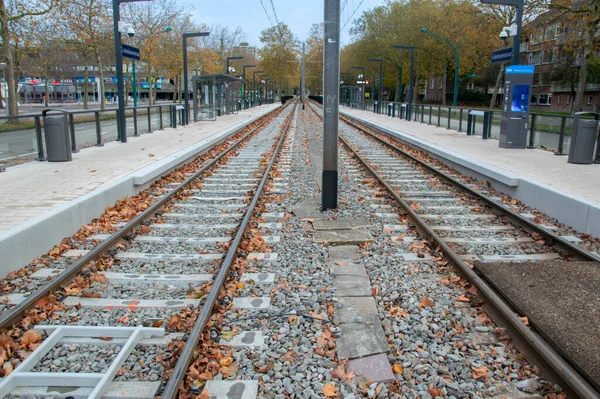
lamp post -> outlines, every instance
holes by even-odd
[[[360,105],[359,105],[361,109],[364,109],[364,95],[365,79],[364,72],[365,68],[361,66],[352,66],[353,69],[356,69],[361,70],[362,79],[363,83],[361,88],[360,89],[361,98],[360,99]],[[358,83],[358,78],[357,81]]]
[[[413,93],[413,89],[414,83],[413,85],[414,71],[414,54],[415,50],[414,46],[400,45],[392,45],[393,48],[401,50],[410,50],[410,64],[409,87],[409,96],[406,115],[406,119],[410,121],[412,115]]]
[[[226,58],[226,74],[229,75],[229,66],[230,60],[239,60],[245,58],[242,56],[231,56]]]
[[[244,65],[243,67],[243,71],[244,89],[244,105],[246,109],[248,108],[246,103],[247,101],[247,92],[246,73],[246,69],[249,68],[253,68],[258,66],[256,65]]]
[[[372,58],[368,58],[367,61],[375,62],[379,62],[380,66],[379,79],[379,85],[378,104],[378,113],[381,113],[381,107],[383,88],[383,83],[382,66],[383,62],[382,59]]]
[[[121,34],[119,30],[120,14],[120,5],[123,3],[127,3],[145,1],[152,1],[150,0],[113,0],[113,27],[114,33],[115,55],[117,79],[118,101],[117,131],[119,140],[123,143],[127,143],[126,117],[125,112],[125,98],[124,93],[123,70],[122,45]]]
[[[259,76],[259,105],[262,105],[263,95],[262,89],[262,85],[264,82],[263,78],[267,77],[270,75],[268,74],[263,74]]]
[[[466,80],[473,78],[474,78],[478,75],[474,74],[471,74],[463,78],[459,81],[459,86]]]
[[[479,0],[485,4],[492,4],[513,6],[516,7],[516,16],[515,23],[517,27],[517,32],[513,39],[513,44],[512,65],[519,65],[520,53],[520,40],[522,32],[522,23],[524,4],[524,0]]]
[[[459,71],[460,54],[461,44],[459,40],[456,47],[449,39],[433,33],[429,31],[425,28],[421,28],[421,32],[425,33],[444,41],[449,44],[455,53],[456,58],[455,63],[455,79],[454,90],[453,107],[457,106],[458,91],[459,79],[458,75]]]
[[[265,72],[261,70],[257,71],[253,71],[253,89],[252,104],[253,108],[255,106],[256,98],[256,74],[259,74]]]
[[[185,125],[189,124],[189,96],[188,73],[187,45],[187,39],[195,37],[204,37],[209,35],[209,32],[193,32],[191,33],[184,33],[182,41],[183,59],[184,88],[184,116],[182,122]]]

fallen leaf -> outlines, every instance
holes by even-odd
[[[475,379],[483,379],[483,382],[487,381],[489,378],[487,374],[487,369],[485,366],[481,368],[473,368],[472,371],[472,377]]]
[[[432,385],[434,384],[429,384],[429,392],[432,397],[441,397],[443,396],[443,392],[438,388],[436,388]]]
[[[91,170],[88,172],[92,173],[96,172],[96,170]]]
[[[36,343],[41,341],[41,336],[39,333],[29,330],[31,331],[26,331],[23,335],[21,339],[21,346],[25,346]]]
[[[519,317],[520,320],[527,326],[529,326],[529,322],[527,317]]]
[[[229,341],[230,341],[237,335],[238,335],[235,330],[234,332],[233,330],[231,331],[223,331],[221,332],[221,336],[224,340]]]
[[[434,302],[428,297],[425,297],[417,304],[421,307],[430,307],[434,306]]]
[[[239,363],[233,363],[228,366],[224,367],[223,366],[220,370],[223,377],[228,378],[234,375],[238,372],[239,367]]]
[[[341,262],[336,262],[337,265],[343,267],[348,265],[348,262],[339,261]]]
[[[419,210],[421,206],[420,205],[416,203],[412,203],[411,205],[411,209],[417,211],[415,210]]]
[[[201,393],[198,399],[210,399],[210,395],[207,389],[205,388]]]
[[[326,383],[323,388],[323,392],[326,397],[333,397],[337,396],[337,392],[339,389],[332,384],[330,383]]]
[[[149,154],[149,157],[154,157],[154,154]]]
[[[104,336],[100,336],[99,338],[104,341],[112,341],[113,339],[112,337]]]
[[[394,373],[398,374],[402,374],[403,370],[403,369],[402,365],[398,364],[394,364],[392,368]]]
[[[458,297],[457,300],[461,302],[470,302],[470,299],[464,295],[462,295]]]

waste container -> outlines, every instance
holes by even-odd
[[[571,137],[568,159],[568,163],[581,164],[590,164],[593,162],[594,150],[599,121],[600,114],[592,112],[579,112],[574,115],[573,130]],[[580,117],[584,115],[593,115],[595,119],[584,119]]]
[[[72,161],[72,156],[70,138],[68,127],[68,111],[61,109],[47,109],[42,112],[45,141],[47,152],[47,161],[52,162],[59,162]],[[55,112],[59,112],[62,114],[47,114],[54,111]]]

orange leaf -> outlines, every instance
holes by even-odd
[[[434,303],[430,298],[426,297],[425,297],[417,304],[421,307],[430,307],[434,306]]]
[[[464,295],[462,295],[458,297],[457,300],[461,302],[470,302],[470,299]]]
[[[402,374],[403,370],[403,369],[402,365],[398,364],[394,364],[392,368],[394,373],[398,374]]]
[[[332,384],[330,383],[326,383],[323,388],[323,392],[326,397],[333,397],[337,396],[337,392],[339,389]]]
[[[431,384],[429,384],[429,392],[432,397],[441,397],[443,396],[443,392],[438,388],[436,388]]]
[[[473,368],[472,371],[472,376],[474,379],[478,379],[483,378],[483,380],[484,382],[488,380],[489,378],[487,374],[487,369],[485,366],[481,368]]]
[[[343,267],[348,265],[348,262],[339,261],[341,262],[336,262],[337,265]]]
[[[416,203],[412,203],[411,205],[411,209],[416,211],[416,210],[420,209],[421,206],[420,205]]]

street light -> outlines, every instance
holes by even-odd
[[[513,6],[516,7],[516,18],[515,22],[517,29],[516,34],[513,39],[513,46],[512,65],[519,65],[520,51],[520,39],[522,32],[522,23],[524,4],[524,0],[479,0],[484,4],[492,4]]]
[[[262,91],[262,84],[264,83],[263,78],[269,76],[269,74],[263,74],[259,76],[259,93],[260,91],[259,100],[259,104],[262,105],[263,94]]]
[[[407,110],[406,115],[406,119],[410,121],[412,117],[413,88],[414,84],[413,85],[414,69],[414,56],[415,50],[414,46],[400,45],[392,45],[393,48],[401,50],[409,50],[411,59],[410,60],[410,65],[409,88],[409,94]]]
[[[246,104],[247,100],[247,93],[246,74],[246,69],[249,68],[253,68],[258,66],[256,65],[244,65],[243,67],[243,71],[244,89],[244,105],[246,109],[248,108]]]
[[[195,37],[203,37],[208,36],[211,32],[192,32],[190,33],[184,33],[182,41],[183,59],[184,86],[184,114],[182,122],[185,125],[189,124],[189,96],[188,73],[187,46],[187,39]]]
[[[265,72],[261,70],[257,71],[253,71],[253,91],[252,102],[252,106],[254,107],[256,100],[256,74],[257,74]]]
[[[242,56],[231,56],[226,58],[226,74],[229,75],[229,64],[230,60],[239,60],[245,58]]]
[[[469,79],[474,78],[478,75],[475,74],[471,74],[467,76],[460,80],[459,85],[460,86],[464,81]]]
[[[456,107],[457,105],[459,78],[458,76],[459,72],[460,52],[461,44],[459,40],[457,47],[448,39],[439,35],[433,33],[429,31],[425,28],[421,28],[421,32],[428,34],[437,38],[444,41],[449,44],[454,51],[456,56],[455,67],[455,81],[454,88],[453,107]]]
[[[380,66],[379,79],[379,90],[378,103],[379,101],[378,110],[380,114],[381,112],[381,106],[383,90],[383,83],[382,66],[383,62],[382,59],[372,58],[368,58],[367,61],[375,62],[379,62]]]
[[[118,106],[117,129],[119,139],[123,143],[127,143],[127,136],[125,110],[124,85],[123,78],[122,40],[119,29],[120,15],[120,5],[123,3],[128,3],[146,1],[152,1],[150,0],[113,0],[113,20],[115,52],[118,96]]]

